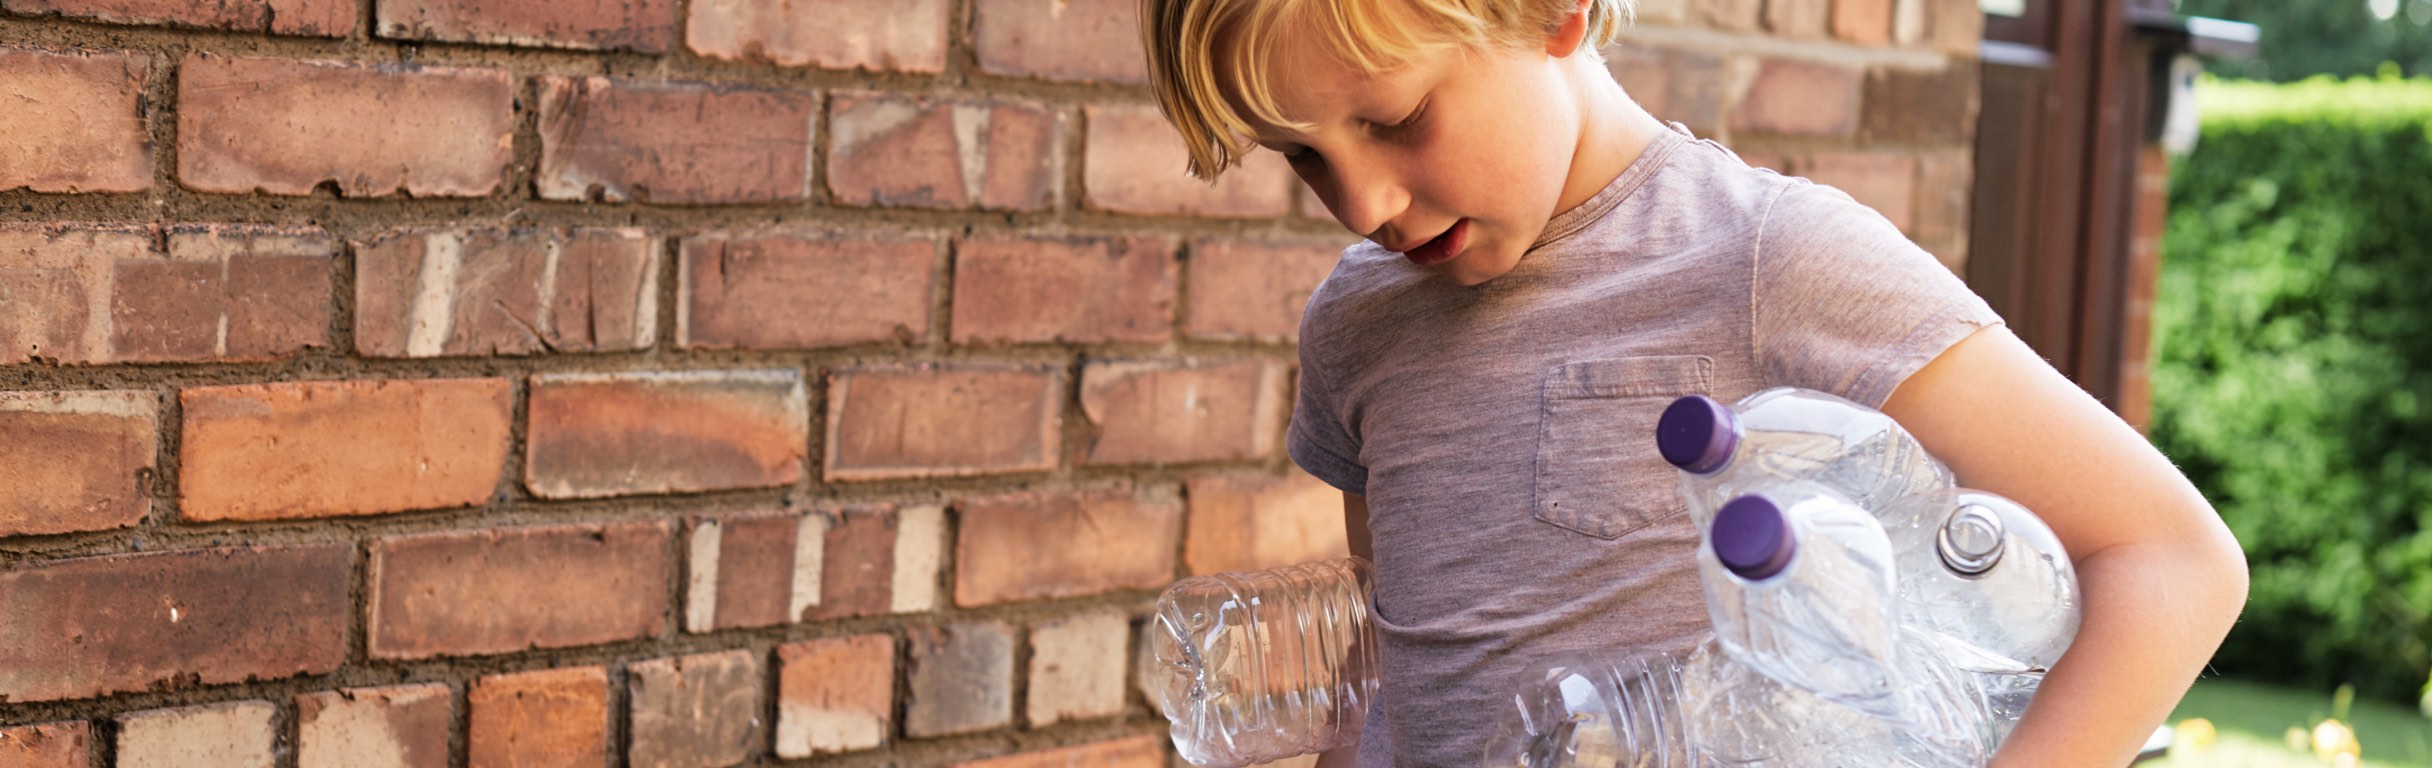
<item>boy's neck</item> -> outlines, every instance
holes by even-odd
[[[1567,64],[1574,92],[1579,96],[1581,132],[1554,215],[1558,216],[1580,206],[1619,177],[1668,128],[1629,97],[1601,63],[1583,56],[1573,56]]]

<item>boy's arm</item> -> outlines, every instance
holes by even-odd
[[[1883,408],[1953,469],[1961,485],[2010,497],[2044,518],[2073,556],[2084,606],[2081,629],[2069,651],[2048,674],[2027,714],[1991,764],[1995,766],[2125,766],[2173,708],[2229,631],[2247,596],[2247,569],[2237,542],[2196,488],[2148,441],[2059,373],[2004,327],[1982,329],[1949,349],[1897,388]]]
[[[1343,494],[1346,539],[1351,554],[1374,562],[1368,522],[1368,511],[1364,496],[1347,493]],[[1353,742],[1321,754],[1314,768],[1353,768],[1356,764],[1356,756],[1359,745],[1358,741]]]

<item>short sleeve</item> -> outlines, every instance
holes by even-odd
[[[1957,276],[1903,235],[1884,217],[1833,188],[1803,183],[1788,188],[1766,212],[1758,234],[1751,285],[1752,344],[1767,383],[1823,390],[1872,407],[1880,407],[1900,384],[1962,338],[2003,320]]]
[[[1360,448],[1348,425],[1338,414],[1342,411],[1336,405],[1342,394],[1331,386],[1308,323],[1304,322],[1299,350],[1300,364],[1296,399],[1286,438],[1287,451],[1295,463],[1310,474],[1347,493],[1366,496],[1367,468],[1359,462]]]

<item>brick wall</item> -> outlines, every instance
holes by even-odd
[[[1160,586],[1184,574],[1271,567],[1341,551],[1335,496],[1281,456],[1299,306],[1347,239],[1270,155],[1207,189],[1180,176],[1183,153],[1147,104],[1128,0],[524,0],[0,0],[0,766],[723,766],[736,764],[1154,766],[1169,761],[1154,708],[1135,682],[1143,620]],[[1976,20],[1968,0],[1641,0],[1643,24],[1611,57],[1614,73],[1659,115],[1725,138],[1754,160],[1846,186],[1954,263],[1963,257]]]

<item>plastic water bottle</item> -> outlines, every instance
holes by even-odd
[[[1374,667],[1376,644],[1368,610],[1372,583],[1368,562],[1355,557],[1250,572],[1194,577],[1175,582],[1160,599],[1151,644],[1160,679],[1159,707],[1169,722],[1176,752],[1192,765],[1213,768],[1234,768],[1333,749],[1356,741],[1379,686]]]
[[[1895,504],[1881,515],[1888,525],[1915,527],[1919,533],[1895,538],[1900,579],[1898,604],[1902,623],[1935,632],[1944,641],[1946,657],[1962,669],[1995,674],[2041,674],[2066,652],[2080,626],[2081,604],[2072,561],[2055,534],[2035,514],[2005,497],[1980,491],[1957,489],[1909,497]]]
[[[1768,485],[1788,480],[1815,481],[1841,493],[1863,509],[1880,510],[1899,497],[1953,487],[1951,471],[1928,454],[1907,431],[1883,413],[1848,400],[1817,391],[1784,387],[1757,392],[1730,406],[1706,397],[1693,395],[1674,401],[1660,417],[1657,429],[1658,452],[1683,472],[1683,492],[1694,520],[1703,530],[1723,503]]]
[[[1784,483],[1725,503],[1716,514],[1698,554],[1701,584],[1717,636],[1734,659],[1771,678],[1880,717],[1902,718],[1896,654],[1899,635],[1894,600],[1896,586],[1892,547],[1877,519],[1842,495],[1817,483]]]
[[[1487,768],[1693,768],[1702,765],[1681,705],[1696,696],[1685,687],[1681,660],[1665,654],[1612,657],[1578,652],[1533,664],[1524,675],[1487,746]]]

